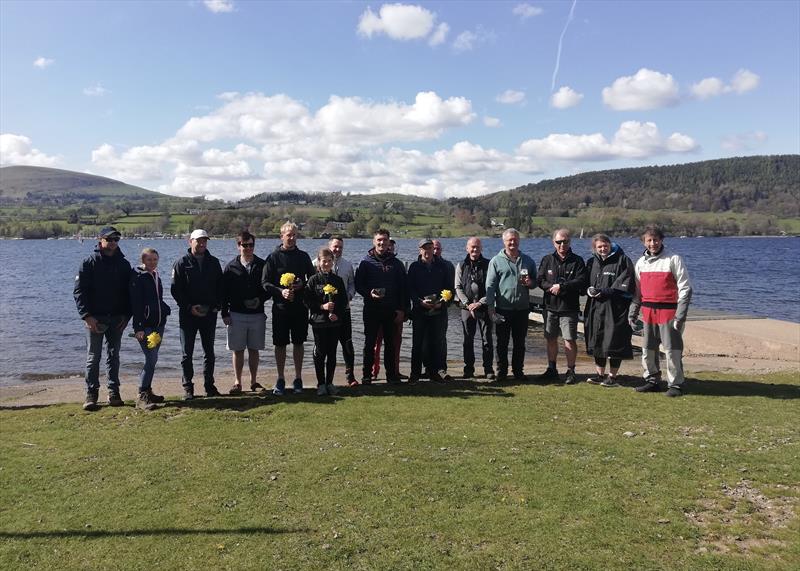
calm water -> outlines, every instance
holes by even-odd
[[[95,243],[87,239],[83,244],[74,240],[1,240],[0,246],[0,322],[0,385],[55,376],[82,375],[85,352],[85,333],[76,311],[72,295],[74,276],[82,260],[92,252]],[[800,238],[720,238],[684,239],[670,238],[666,244],[685,258],[694,287],[693,307],[763,316],[800,322],[800,268],[797,263]],[[177,312],[168,290],[171,264],[186,251],[187,243],[181,240],[122,240],[121,248],[131,262],[135,261],[143,247],[154,247],[159,251],[167,301],[173,308],[173,315],[167,326],[157,374],[179,375],[180,354],[177,329]],[[220,319],[216,341],[218,386],[226,388],[232,376],[229,353],[225,348],[225,332]],[[122,374],[132,374],[139,370],[142,360],[138,345],[133,338],[124,337],[121,355]],[[449,357],[458,360],[461,355],[461,337],[458,310],[453,309],[450,316]],[[521,249],[537,261],[552,250],[548,239],[524,239]],[[236,255],[235,241],[231,240],[211,240],[209,250],[224,263]],[[354,262],[360,260],[371,244],[368,239],[346,241],[345,257]],[[354,337],[357,371],[361,360],[360,298],[354,299]],[[445,257],[455,262],[464,257],[464,239],[444,239]],[[409,262],[416,257],[416,240],[399,239],[399,258]],[[635,262],[643,249],[637,239],[621,239],[620,244]],[[544,356],[541,334],[534,332],[529,337],[529,354]],[[256,254],[264,258],[279,243],[276,239],[257,240]],[[410,326],[407,322],[404,333],[402,370],[406,372],[410,347]],[[502,248],[500,239],[486,239],[483,252],[489,258]],[[325,240],[300,240],[300,248],[312,253],[325,244]],[[573,241],[573,251],[585,257],[589,255],[589,239]],[[275,367],[271,347],[262,353],[262,367]],[[309,342],[306,353],[308,382],[312,379]],[[199,361],[199,340],[195,359]],[[268,330],[268,346],[272,336]]]

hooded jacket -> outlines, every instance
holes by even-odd
[[[171,311],[170,307],[163,301],[163,285],[158,273],[151,274],[141,267],[133,269],[129,285],[133,319],[132,323],[134,331],[143,331],[147,328],[154,329],[164,326]]]
[[[291,273],[305,285],[315,272],[309,255],[305,252],[296,247],[290,250],[285,250],[280,243],[265,260],[262,278],[262,288],[273,298],[273,309],[282,310],[304,308],[302,291],[297,291],[293,300],[288,302],[282,295],[282,291],[285,287],[280,285],[281,276],[286,273]]]
[[[344,318],[348,307],[348,298],[344,281],[333,272],[326,273],[318,272],[310,278],[303,292],[303,299],[309,310],[309,322],[314,329],[338,327]],[[330,312],[322,310],[320,306],[329,301],[333,301],[335,306],[333,313],[340,319],[332,322],[329,317]],[[323,288],[327,285],[331,285],[336,289],[336,293],[331,296],[324,293]]]
[[[588,297],[584,311],[584,328],[587,353],[596,357],[603,358],[607,357],[629,359],[633,356],[631,342],[632,331],[628,321],[628,313],[635,287],[634,265],[617,244],[612,244],[611,252],[604,261],[597,253],[587,260],[588,285],[595,288],[601,293],[596,297]]]
[[[88,316],[97,317],[103,316],[118,315],[129,317],[131,313],[129,287],[131,267],[121,250],[118,247],[112,256],[104,256],[98,246],[94,253],[83,261],[76,275],[73,294],[78,312],[82,319]]]
[[[580,296],[586,292],[588,277],[583,259],[570,250],[563,261],[556,251],[543,257],[540,264],[536,280],[538,285],[543,291],[543,303],[547,311],[555,313],[563,313],[578,312],[580,308]],[[558,295],[550,294],[549,289],[556,284],[561,285]]]
[[[254,255],[249,273],[238,256],[227,263],[223,271],[222,282],[223,288],[221,312],[223,317],[228,317],[231,311],[239,313],[250,314],[264,313],[264,305],[269,296],[262,286],[262,280],[265,261],[259,257]],[[245,306],[245,300],[257,300],[257,304],[254,308]]]
[[[180,315],[191,315],[191,307],[195,305],[208,305],[212,311],[216,311],[220,308],[222,301],[222,270],[219,260],[207,251],[203,255],[203,261],[201,265],[192,253],[191,249],[187,249],[187,253],[173,264],[171,293],[178,305]]]
[[[647,323],[658,324],[666,323],[671,319],[681,322],[685,321],[692,295],[692,288],[688,272],[681,256],[669,252],[663,245],[661,250],[656,254],[651,254],[646,250],[635,264],[636,290],[633,302],[630,309],[629,318],[634,319],[638,316],[640,307],[642,308],[642,320]]]
[[[530,304],[530,289],[521,284],[521,270],[527,270],[531,280],[535,285],[536,266],[534,260],[520,251],[516,261],[510,259],[503,249],[489,261],[486,282],[486,302],[488,307],[504,310],[529,310]]]
[[[405,265],[392,254],[388,254],[382,257],[377,255],[373,247],[360,262],[355,277],[355,290],[364,298],[364,309],[374,309],[400,311],[408,312],[409,302]],[[381,300],[372,299],[371,291],[378,288],[385,288],[385,295]]]

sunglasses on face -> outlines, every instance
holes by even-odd
[[[107,242],[119,242],[121,238],[117,237],[107,237],[103,239]]]
[[[238,245],[243,248],[249,249],[254,247],[254,243],[239,243]]]
[[[570,240],[554,240],[554,243],[558,245],[567,244],[571,243],[570,242]]]

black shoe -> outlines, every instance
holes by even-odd
[[[596,375],[598,376],[586,378],[586,383],[597,385],[601,385],[605,383],[605,376],[603,375]]]
[[[397,378],[401,380],[408,380],[409,378],[410,377],[401,373],[398,373]]]
[[[158,404],[164,403],[166,401],[165,400],[164,396],[153,393],[152,390],[148,390],[150,402]]]
[[[412,373],[408,378],[408,384],[417,384],[419,381],[419,375],[414,374]]]
[[[559,375],[557,369],[551,368],[548,367],[545,372],[538,376],[538,380],[541,381],[555,380],[559,380]]]
[[[601,386],[608,388],[613,388],[618,387],[620,386],[618,382],[617,383],[617,378],[618,377],[609,375],[606,379],[601,382]]]
[[[577,384],[577,380],[573,369],[568,369],[566,374],[565,375],[564,383],[567,385]]]
[[[392,377],[387,377],[387,383],[393,385],[398,385],[402,382],[398,376],[390,376]]]
[[[453,380],[453,377],[446,372],[445,370],[442,370],[438,373],[441,378],[443,382],[449,382]]]
[[[438,372],[434,372],[429,374],[430,381],[437,383],[444,383],[445,381],[439,374]]]
[[[124,401],[122,400],[118,391],[112,391],[114,390],[108,392],[108,404],[113,407],[119,407],[124,406]]]
[[[189,387],[184,387],[184,393],[182,399],[185,401],[190,401],[195,399],[196,398],[194,394],[193,388]]]
[[[88,411],[95,411],[100,408],[97,403],[98,399],[98,392],[92,391],[87,391],[85,401],[82,406],[83,410]]]
[[[485,370],[484,373],[484,378],[488,380],[493,380],[496,378],[493,370]]]
[[[502,383],[507,381],[508,377],[507,372],[505,371],[501,371],[497,373],[496,378],[497,382],[498,382]]]
[[[361,384],[364,385],[371,385],[372,383],[372,377],[368,375],[366,375],[362,377]]]
[[[527,382],[527,377],[524,373],[520,372],[515,372],[514,374],[513,372],[513,377],[516,382]]]
[[[465,366],[462,377],[465,379],[469,379],[474,378],[474,369],[472,368],[466,368]]]
[[[665,394],[665,396],[670,397],[679,397],[683,395],[681,388],[677,386],[672,386],[670,387],[669,387]]]
[[[648,392],[657,392],[660,390],[658,382],[649,380],[643,385],[635,388],[634,390],[641,393]]]
[[[222,396],[215,386],[212,385],[206,389],[206,396],[209,397],[218,397]]]

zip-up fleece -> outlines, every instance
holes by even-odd
[[[341,277],[332,272],[327,273],[319,272],[310,278],[303,292],[303,299],[309,310],[309,322],[313,329],[330,328],[340,326],[346,314],[348,305],[348,298],[345,284]],[[333,301],[335,306],[333,313],[338,317],[337,321],[330,321],[328,311],[322,310],[320,306],[329,301]],[[323,288],[330,283],[338,291],[331,297],[324,293]]]
[[[219,260],[207,251],[203,255],[202,269],[196,258],[192,255],[191,250],[187,248],[187,253],[173,264],[171,294],[177,303],[181,314],[190,315],[192,305],[208,305],[212,311],[217,311],[221,305],[222,297],[222,270]]]
[[[642,311],[642,319],[645,323],[658,324],[666,323],[671,319],[681,322],[685,321],[692,294],[692,288],[687,270],[681,256],[670,253],[663,247],[657,254],[651,254],[646,250],[635,264],[636,290],[630,310],[629,316],[634,318],[639,314],[640,306]]]
[[[580,311],[580,296],[585,293],[588,283],[588,277],[584,260],[570,250],[566,257],[562,260],[556,251],[542,258],[536,280],[538,285],[543,291],[543,303],[547,310],[554,313],[566,313]],[[552,294],[547,290],[556,284],[561,284],[558,296]]]
[[[478,260],[474,261],[467,255],[464,260],[458,263],[454,278],[456,295],[463,307],[477,301],[485,305],[486,303],[486,282],[489,260],[481,255]]]
[[[441,292],[446,289],[452,290],[452,286],[449,282],[449,270],[441,260],[435,258],[427,265],[418,258],[417,262],[412,263],[408,272],[408,284],[409,294],[414,312],[430,312],[421,305],[421,300],[428,295],[435,295],[440,297]],[[440,308],[434,311],[431,315],[441,312]]]
[[[521,252],[515,261],[510,260],[504,249],[491,259],[488,265],[486,284],[486,302],[489,307],[505,310],[528,310],[530,303],[530,290],[520,283],[520,270],[526,268],[533,284],[535,284],[536,266],[532,258]]]
[[[281,295],[284,287],[280,285],[281,276],[286,273],[291,273],[305,285],[315,272],[309,255],[305,252],[296,247],[290,250],[286,250],[279,244],[268,257],[265,261],[262,279],[262,287],[273,298],[273,309],[294,309],[303,308],[302,291],[296,291],[293,301],[288,301]]]
[[[128,285],[131,273],[131,266],[118,247],[113,256],[104,256],[98,247],[94,253],[83,261],[75,278],[74,297],[78,312],[82,319],[88,316],[96,317],[114,315],[131,316],[129,290]]]
[[[269,298],[261,283],[265,261],[259,257],[254,255],[252,263],[252,268],[249,273],[238,256],[227,263],[223,271],[223,298],[221,312],[223,317],[229,316],[231,311],[246,314],[256,314],[264,312],[264,303]],[[259,304],[253,308],[246,307],[244,301],[258,298]]]
[[[132,318],[133,331],[143,331],[147,328],[155,329],[164,326],[171,311],[170,307],[163,301],[163,285],[158,273],[151,274],[141,267],[137,267],[133,271],[129,285],[133,319]]]

